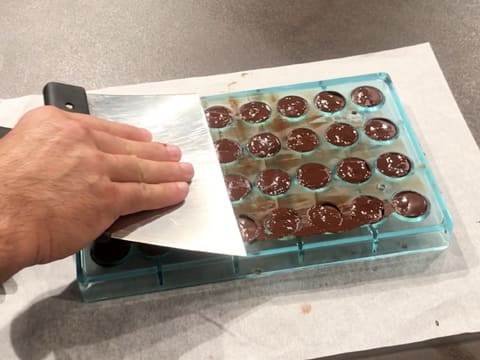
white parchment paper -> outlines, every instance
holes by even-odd
[[[421,45],[333,60],[214,76],[106,89],[98,92],[114,94],[198,93],[204,95],[383,71],[390,74],[401,98],[454,218],[454,237],[449,249],[439,254],[411,256],[339,266],[253,280],[238,281],[94,304],[80,304],[67,286],[75,279],[73,258],[24,270],[4,285],[0,297],[0,353],[3,358],[125,358],[242,359],[299,359],[394,345],[465,332],[480,331],[479,203],[480,163],[479,150],[457,106],[429,44]],[[12,126],[24,111],[42,103],[40,95],[0,101],[0,125]]]

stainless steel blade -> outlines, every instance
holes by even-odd
[[[245,249],[225,186],[221,170],[205,118],[199,95],[150,95],[146,96],[130,95],[110,95],[88,94],[90,112],[99,117],[145,128],[151,131],[155,141],[176,144],[182,148],[182,160],[190,162],[195,166],[195,176],[190,187],[190,192],[185,202],[174,208],[142,213],[122,218],[111,227],[114,237],[131,241],[198,251],[235,255],[245,255]]]

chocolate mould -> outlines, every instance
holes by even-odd
[[[246,241],[247,257],[226,256],[164,248],[158,256],[145,256],[135,243],[127,257],[119,265],[106,267],[95,263],[90,255],[89,248],[77,254],[77,273],[82,295],[86,302],[153,291],[160,291],[221,281],[262,276],[269,274],[368,259],[372,259],[428,251],[439,251],[448,247],[453,226],[451,217],[424,154],[388,74],[377,73],[365,75],[203,97],[203,107],[222,106],[230,110],[233,119],[225,128],[211,128],[212,140],[235,139],[242,146],[242,156],[234,162],[222,165],[223,175],[236,174],[245,176],[252,186],[251,192],[244,199],[231,203],[238,218],[249,218],[248,224],[257,224],[257,232]],[[325,203],[338,206],[347,222],[353,200],[362,195],[372,196],[384,201],[384,216],[380,221],[368,224],[358,224],[339,232],[332,232],[311,228],[307,216],[308,208]],[[264,222],[270,213],[277,208],[293,208],[301,218],[300,231],[277,239],[265,230]],[[310,162],[320,163],[329,168],[332,174],[330,184],[320,191],[308,190],[297,182],[295,173],[299,166]],[[422,194],[428,201],[428,212],[417,218],[406,218],[395,213],[391,204],[393,195],[408,190]],[[260,171],[273,168],[282,169],[290,175],[292,180],[289,190],[279,196],[265,196],[256,186],[255,181]],[[358,157],[367,161],[373,171],[370,180],[360,184],[349,184],[335,176],[336,164],[348,157]],[[404,153],[410,160],[414,171],[401,178],[388,178],[375,169],[377,157],[386,152]],[[257,158],[249,153],[246,147],[249,138],[263,132],[272,132],[280,138],[282,148],[273,157]],[[325,139],[325,130],[333,123],[348,123],[357,129],[360,139],[352,146],[344,147],[332,146]],[[294,128],[309,128],[318,135],[319,142],[313,150],[303,153],[287,148],[287,135]],[[385,141],[373,140],[364,133],[365,122],[373,118],[386,118],[397,127],[397,132],[394,137]],[[278,112],[277,101],[287,96],[299,96],[307,101],[307,112],[296,118],[287,117]],[[272,112],[264,122],[249,123],[241,119],[240,106],[255,101],[266,103]],[[379,104],[370,107],[357,105],[351,99],[352,90],[362,86],[371,86],[381,91],[383,98]],[[326,90],[342,94],[346,105],[338,111],[330,113],[322,111],[315,104],[316,95]]]

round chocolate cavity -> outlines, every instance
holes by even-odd
[[[341,110],[345,107],[346,101],[343,95],[337,92],[333,91],[323,91],[316,95],[314,99],[314,103],[316,104],[317,108],[324,112],[332,113],[337,112]]]
[[[332,204],[319,204],[310,208],[307,212],[307,214],[312,224],[316,226],[332,232],[338,231],[343,222],[343,217],[340,211],[337,207]]]
[[[329,169],[325,166],[321,164],[317,163],[306,163],[299,167],[296,173],[297,179],[300,184],[305,187],[313,190],[322,188],[326,186],[331,180],[331,173]]]
[[[385,141],[393,139],[397,135],[398,131],[397,127],[394,123],[387,119],[379,118],[372,118],[365,123],[364,130],[365,134],[369,137],[374,140],[381,141]]]
[[[246,197],[250,193],[251,189],[251,185],[248,179],[243,176],[239,175],[227,175],[223,177],[227,188],[228,194],[231,201],[237,201],[242,199]]]
[[[354,157],[350,157],[342,160],[339,164],[337,168],[337,176],[343,180],[350,183],[356,184],[361,183],[366,181],[370,178],[372,173],[371,169],[369,165],[365,160],[358,158]]]
[[[107,267],[110,266],[114,266],[120,263],[128,254],[132,245],[128,241],[113,239],[106,235],[102,235],[94,241],[91,250],[91,256],[94,262],[99,265]]]
[[[251,242],[257,239],[258,235],[258,227],[255,221],[249,217],[245,215],[240,215],[237,219],[238,224],[243,240],[247,242]]]
[[[351,94],[351,98],[354,103],[360,106],[365,107],[373,107],[378,105],[383,102],[384,97],[381,91],[374,87],[370,86],[361,86],[354,89]]]
[[[308,110],[308,103],[304,98],[297,96],[291,95],[293,96],[287,96],[280,99],[277,104],[277,109],[280,114],[286,117],[293,118],[297,118],[303,116]]]
[[[404,191],[394,195],[392,201],[392,205],[396,213],[408,218],[413,218],[418,217],[423,215],[427,212],[429,205],[428,200],[422,195],[416,192],[412,191]]]
[[[294,234],[300,228],[301,218],[295,210],[288,208],[279,208],[274,210],[265,218],[264,223],[265,229],[267,233],[271,234],[276,237],[280,238],[289,235]]]
[[[278,169],[268,169],[261,172],[257,177],[256,182],[257,186],[262,193],[273,196],[282,194],[286,192],[289,188],[291,184],[291,179],[288,173],[282,170]]]
[[[276,154],[280,151],[281,147],[281,143],[278,137],[271,133],[260,133],[250,138],[247,145],[247,148],[251,154],[257,157],[262,158],[270,157]]]
[[[352,220],[353,219],[362,224],[370,224],[375,223],[379,221],[383,218],[384,214],[384,206],[383,201],[377,198],[372,196],[363,195],[354,199],[352,204],[351,211]]]
[[[233,120],[233,116],[231,111],[227,108],[223,106],[213,106],[206,109],[205,113],[209,128],[223,128],[231,124]]]
[[[241,153],[241,147],[236,141],[228,139],[220,139],[215,142],[215,147],[220,164],[221,163],[227,163],[232,162],[236,160],[240,157]]]
[[[168,248],[170,247],[159,246],[148,244],[138,244],[137,246],[140,251],[145,255],[151,257],[156,256],[160,256],[165,254],[172,249]]]
[[[327,141],[332,144],[337,146],[344,147],[349,146],[353,144],[358,141],[359,137],[358,131],[352,126],[348,124],[344,123],[335,123],[330,125],[325,134]]]
[[[393,152],[388,152],[390,153],[385,153],[379,156],[377,160],[376,165],[379,171],[386,176],[391,177],[397,178],[406,176],[410,172],[412,167],[409,159],[404,155],[399,153]]]
[[[243,120],[250,123],[261,123],[265,121],[270,117],[271,113],[271,109],[269,105],[263,102],[255,101],[244,104],[240,108],[240,114]]]
[[[318,136],[313,130],[306,128],[297,128],[292,130],[289,134],[287,138],[287,147],[295,151],[302,152],[308,152],[314,150],[318,146],[319,140]]]

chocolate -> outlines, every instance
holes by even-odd
[[[277,104],[277,109],[280,114],[286,117],[291,118],[297,118],[303,116],[308,110],[308,105],[307,101],[303,98],[298,96],[287,96],[280,99]]]
[[[325,166],[321,164],[317,163],[306,163],[299,167],[296,173],[297,179],[300,184],[305,187],[313,190],[322,188],[329,184],[331,180],[331,173],[329,169]]]
[[[414,218],[419,217],[423,215],[427,212],[429,205],[428,200],[422,195],[416,192],[412,191],[404,191],[394,195],[392,199],[392,205],[396,213],[408,218]]]
[[[271,109],[269,105],[263,102],[255,101],[244,104],[240,108],[240,114],[243,120],[250,123],[261,123],[265,121],[270,117],[271,113]]]
[[[298,231],[301,222],[301,218],[295,210],[288,208],[279,208],[274,210],[266,217],[264,221],[264,225],[266,232],[270,234],[275,237],[280,238],[289,235],[291,235]]]
[[[381,118],[372,118],[365,123],[364,130],[365,134],[369,137],[374,140],[381,141],[387,141],[393,139],[397,135],[398,131],[397,127],[394,123],[387,119]]]
[[[282,170],[278,169],[268,169],[261,172],[257,178],[256,182],[257,186],[262,193],[273,196],[282,194],[286,192],[290,187],[291,183],[291,179],[288,173]]]
[[[292,130],[289,134],[287,138],[287,147],[295,151],[302,152],[308,152],[313,150],[317,147],[319,143],[319,139],[317,135],[313,130],[306,128],[297,128]]]
[[[209,128],[223,128],[229,125],[233,122],[233,116],[231,111],[227,108],[223,106],[213,106],[206,109],[205,113]]]
[[[372,196],[363,195],[354,199],[352,203],[351,212],[351,218],[360,224],[370,224],[375,223],[379,221],[383,218],[384,214],[384,206],[383,202],[379,199]]]
[[[307,211],[307,215],[310,221],[319,231],[328,232],[337,232],[341,230],[341,226],[343,222],[343,217],[339,209],[335,205],[325,203],[327,204],[319,204],[312,207]]]
[[[389,177],[397,178],[406,176],[411,170],[412,166],[410,160],[404,155],[399,153],[393,152],[388,152],[390,153],[385,153],[379,156],[376,163],[377,169],[383,174]]]
[[[240,231],[242,237],[245,242],[252,242],[257,239],[258,235],[258,227],[255,221],[249,217],[245,215],[240,215],[237,219],[238,224]]]
[[[383,93],[375,87],[369,86],[361,86],[354,89],[351,94],[351,98],[354,103],[360,106],[365,107],[373,107],[378,105],[382,103],[384,99]]]
[[[116,265],[126,258],[130,251],[131,247],[130,242],[116,239],[113,239],[106,235],[102,235],[102,236],[96,239],[93,244],[91,248],[91,256],[94,262],[99,265],[107,267]]]
[[[260,133],[250,138],[247,145],[247,148],[251,154],[257,157],[262,158],[270,157],[276,154],[280,151],[281,147],[281,143],[278,137],[271,133]]]
[[[167,247],[148,244],[138,244],[137,246],[140,251],[146,256],[151,257],[164,255],[165,254],[171,250],[171,248]]]
[[[328,127],[325,135],[328,142],[334,145],[342,147],[350,146],[351,145],[358,141],[359,137],[358,131],[352,126],[348,124],[344,123],[335,123]]]
[[[228,139],[220,139],[215,142],[215,147],[220,164],[221,163],[227,163],[232,162],[236,160],[240,157],[242,151],[240,145],[236,141]]]
[[[323,91],[316,95],[314,99],[314,103],[316,104],[317,108],[324,112],[333,113],[337,112],[341,110],[345,107],[346,103],[344,96],[337,92],[333,91]]]
[[[358,158],[354,157],[350,157],[342,160],[339,164],[337,168],[337,176],[343,180],[350,183],[356,184],[361,183],[367,181],[371,177],[372,173],[371,169],[369,165],[365,160]]]
[[[224,179],[228,194],[231,201],[238,201],[246,197],[250,193],[251,189],[251,185],[248,179],[243,176],[239,175],[224,175]]]

